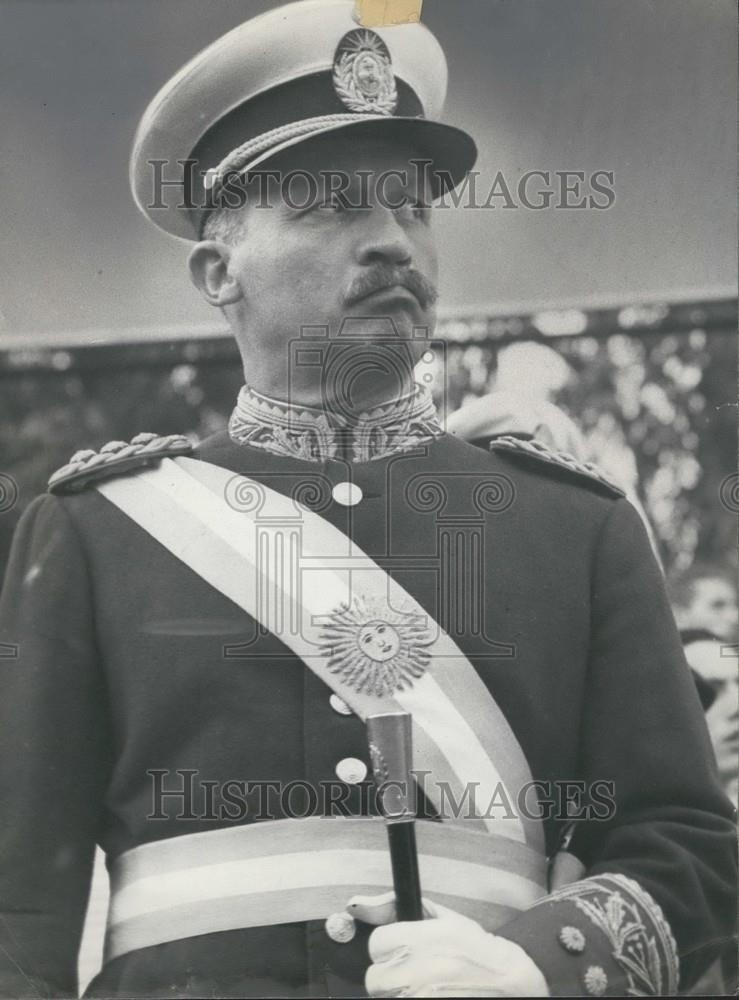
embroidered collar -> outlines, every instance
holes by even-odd
[[[277,454],[315,462],[338,458],[358,463],[375,460],[419,446],[444,433],[428,390],[418,384],[408,395],[360,414],[356,421],[351,423],[344,417],[315,408],[298,406],[266,397],[245,385],[241,390],[229,423],[229,433],[234,443],[247,444]]]

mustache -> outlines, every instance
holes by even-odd
[[[358,275],[351,284],[345,299],[346,305],[353,305],[370,295],[396,285],[405,287],[418,299],[423,308],[428,308],[438,300],[438,292],[435,285],[420,272],[411,268],[400,268],[387,265],[378,265],[364,273]]]

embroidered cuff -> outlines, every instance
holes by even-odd
[[[670,995],[677,992],[679,971],[676,945],[668,924],[658,904],[637,882],[620,874],[601,874],[571,884],[547,896],[497,932],[525,949],[537,964],[547,980],[551,995],[612,996]]]

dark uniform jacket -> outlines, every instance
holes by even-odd
[[[650,983],[637,979],[619,947],[619,913],[600,926],[570,892],[548,898],[498,931],[525,947],[546,975],[552,993],[622,993],[628,988],[665,989],[668,959],[647,942],[661,908],[680,954],[681,986],[687,986],[713,960],[733,932],[735,873],[733,811],[719,790],[702,713],[642,523],[628,501],[595,479],[517,451],[486,453],[445,434],[419,449],[347,467],[340,462],[314,463],[233,444],[224,432],[199,446],[195,456],[254,478],[287,495],[313,482],[323,515],[390,571],[450,633],[473,663],[509,721],[537,781],[613,782],[616,815],[580,821],[571,849],[586,865],[592,899],[605,906],[615,887],[602,874],[625,876],[637,895],[626,898],[643,920]],[[249,616],[199,578],[94,489],[71,495],[39,497],[28,509],[18,530],[0,606],[0,639],[7,654],[0,664],[0,981],[4,995],[75,993],[76,961],[96,841],[111,859],[140,844],[229,824],[210,815],[199,781],[336,781],[335,764],[346,757],[367,760],[365,727],[357,717],[334,712],[327,687],[270,633],[260,634]],[[107,963],[89,990],[100,996],[362,995],[367,931],[345,944],[332,942],[321,922],[297,923],[204,935],[135,951]],[[183,798],[164,800],[165,819],[153,819],[153,770],[165,771],[167,789],[182,788],[186,769],[196,771],[191,818],[181,818]],[[325,489],[350,475],[364,495],[356,507],[325,501]],[[555,854],[566,822],[559,808],[545,822],[548,854]],[[482,577],[472,572],[469,554],[481,544]]]

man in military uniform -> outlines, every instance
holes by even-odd
[[[434,995],[661,994],[691,985],[732,935],[734,868],[732,809],[719,790],[701,712],[643,527],[629,502],[595,471],[535,443],[502,438],[489,453],[444,433],[426,392],[411,379],[433,336],[436,260],[428,202],[461,180],[474,162],[475,145],[464,132],[439,123],[446,78],[443,53],[423,25],[361,29],[346,0],[310,0],[273,11],[232,31],[195,58],[158,94],[141,122],[131,165],[136,201],[165,231],[194,240],[189,270],[204,299],[225,312],[243,356],[246,380],[227,430],[198,445],[148,434],[74,456],[25,514],[16,538],[0,608],[0,639],[18,650],[2,671],[0,979],[4,995],[71,995],[95,843],[106,853],[112,883],[105,963],[88,992],[101,996],[347,996]],[[419,791],[417,832],[421,883],[428,920],[396,922],[384,828],[369,789],[366,716],[399,708],[411,714]],[[188,164],[190,189],[152,191],[153,164]],[[249,199],[231,204],[239,180]]]

